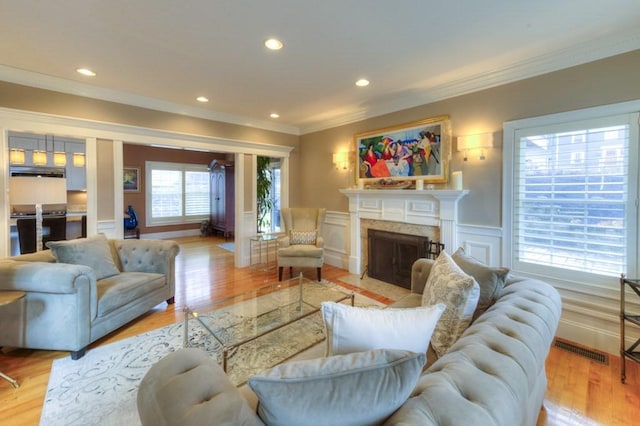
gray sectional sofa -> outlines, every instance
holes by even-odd
[[[162,302],[173,303],[175,290],[175,259],[179,251],[179,245],[173,241],[151,240],[107,240],[103,235],[93,237],[54,243],[54,249],[0,260],[0,290],[20,290],[26,292],[25,298],[0,310],[0,346],[53,350],[69,350],[74,360],[83,356],[88,345],[143,314]],[[61,263],[66,260],[74,263]]]
[[[545,361],[561,315],[561,298],[551,285],[541,281],[511,277],[497,296],[497,300],[473,322],[447,352],[421,373],[409,398],[394,412],[380,423],[387,425],[505,425],[535,425],[542,405],[547,385]],[[143,425],[201,425],[205,424],[262,425],[263,421],[256,413],[257,398],[246,385],[238,389],[231,385],[221,368],[203,353],[193,349],[183,349],[169,355],[153,367],[144,378],[138,393],[138,409]],[[419,306],[433,261],[421,259],[414,264],[412,272],[412,293],[391,306],[400,308]],[[328,424],[322,417],[302,416],[297,424],[302,425]],[[294,409],[301,400],[313,400],[314,396],[293,393],[289,405]],[[322,356],[324,343],[320,343],[301,357]],[[360,424],[345,417],[340,424]],[[329,418],[333,407],[324,407]],[[435,358],[431,352],[426,358]]]

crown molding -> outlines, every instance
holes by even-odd
[[[0,81],[4,81],[27,86],[85,97],[149,109],[227,123],[290,134],[299,135],[299,128],[260,120],[254,120],[239,116],[217,112],[197,107],[169,102],[153,98],[95,86],[80,82],[73,81],[47,75],[0,65]]]
[[[98,87],[83,83],[0,65],[0,80],[12,83],[139,107],[188,116],[295,135],[301,135],[340,126],[470,93],[552,72],[635,50],[640,49],[640,28],[549,52],[543,55],[510,64],[496,70],[449,81],[436,86],[417,88],[407,95],[395,97],[391,100],[359,108],[349,113],[325,120],[309,120],[297,127],[253,119],[165,101],[149,97]]]
[[[435,86],[412,91],[411,95],[397,97],[390,101],[378,104],[327,120],[309,122],[300,126],[301,135],[344,125],[370,118],[451,98],[552,72],[640,49],[640,27],[627,32],[618,34],[550,52],[527,60],[517,62],[499,69],[454,80]]]

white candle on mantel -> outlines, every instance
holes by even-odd
[[[364,189],[364,180],[362,179],[358,179],[358,181],[357,185],[358,189]]]
[[[451,175],[452,185],[453,189],[458,190],[462,190],[463,188],[462,173],[462,171],[453,171]]]
[[[423,190],[424,188],[424,181],[422,180],[417,180],[416,182],[415,189],[418,190]]]

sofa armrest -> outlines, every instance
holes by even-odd
[[[429,259],[425,258],[421,258],[416,260],[412,266],[411,281],[411,292],[418,294],[423,294],[425,286],[431,270],[434,260]]]
[[[278,238],[277,243],[278,241],[278,248],[285,248],[290,246],[290,237],[286,236],[284,237]]]
[[[94,271],[88,266],[59,263],[37,262],[29,262],[5,260],[0,263],[0,290],[19,290],[27,292],[57,293],[64,294],[77,292],[79,286],[89,285],[94,295],[96,294],[96,279]]]
[[[238,390],[230,381],[220,366],[204,352],[198,349],[190,348],[172,352],[152,366],[141,381],[136,398],[139,417],[143,426],[150,425],[168,425],[197,426],[207,424],[257,426],[265,425],[241,396]]]
[[[89,337],[89,323],[97,314],[97,300],[98,296],[96,276],[92,268],[87,266],[61,263],[31,262],[4,260],[0,262],[0,290],[18,290],[26,292],[27,310],[35,309],[37,313],[33,318],[29,317],[27,321],[23,326],[25,330],[23,334],[28,337],[33,334],[33,329],[42,329],[42,324],[48,324],[49,330],[66,329],[70,327],[76,327],[67,334],[73,336],[73,342],[80,342],[76,349],[87,345]],[[64,313],[65,309],[74,312],[73,316]],[[77,332],[81,337],[75,338]],[[38,324],[32,327],[31,322]],[[49,340],[47,336],[41,340]],[[62,341],[60,336],[55,337]]]
[[[316,241],[316,247],[320,248],[324,248],[324,240],[322,236],[317,236]]]

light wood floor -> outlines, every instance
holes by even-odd
[[[546,365],[549,384],[546,400],[538,422],[538,426],[573,425],[629,425],[640,424],[640,370],[636,364],[627,361],[627,384],[620,384],[620,357],[610,356],[610,365],[603,365],[558,348],[552,347]],[[163,303],[147,314],[93,344],[90,348],[100,346],[172,323],[182,319],[182,310],[185,304],[195,305],[204,304],[229,295],[242,293],[252,288],[277,279],[275,270],[268,273],[253,271],[249,268],[235,269],[233,265],[233,254],[217,247],[224,239],[212,237],[206,238],[195,237],[178,239],[182,249],[176,264],[177,275],[176,304],[168,306]],[[6,381],[0,379],[0,425],[38,425],[53,360],[68,356],[68,352],[48,351],[5,348],[0,354],[0,370],[16,378],[21,384],[16,390]],[[346,283],[354,280],[346,270],[324,265],[323,277],[330,281]],[[385,303],[390,303],[392,299],[377,296],[369,290],[351,286],[352,290],[356,291]],[[302,271],[310,278],[314,278],[315,270]]]

